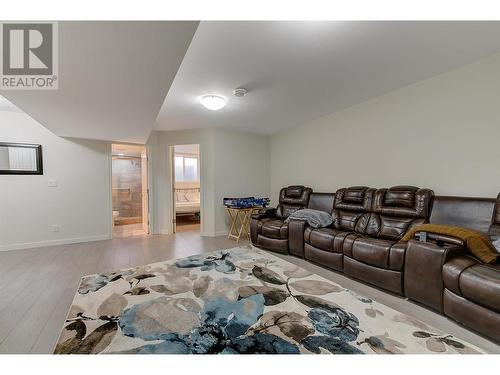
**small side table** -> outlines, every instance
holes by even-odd
[[[264,207],[236,208],[238,207],[225,207],[231,222],[228,239],[234,239],[237,243],[242,239],[246,239],[250,240],[250,222],[251,216],[254,212],[258,211]]]

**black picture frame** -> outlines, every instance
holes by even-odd
[[[4,170],[0,169],[0,175],[43,175],[43,165],[42,150],[42,146],[39,144],[15,143],[5,142],[0,142],[0,147],[7,147],[28,148],[35,149],[36,153],[37,169],[32,171],[18,170]]]

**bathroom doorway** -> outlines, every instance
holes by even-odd
[[[171,146],[170,149],[172,164],[172,172],[173,224],[173,233],[186,232],[200,232],[201,224],[201,208],[200,199],[201,195],[200,174],[200,144],[184,144]]]
[[[119,238],[144,235],[149,234],[149,214],[148,163],[147,155],[145,146],[139,145],[117,144],[112,144],[112,200],[113,238]]]

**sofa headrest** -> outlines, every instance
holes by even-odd
[[[288,186],[290,187],[285,187],[280,190],[279,201],[280,204],[299,206],[305,207],[307,206],[312,189],[302,186]]]
[[[387,189],[385,196],[385,200],[384,204],[387,206],[391,206],[395,207],[399,206],[402,207],[413,207],[414,205],[415,194],[418,189],[417,187],[409,186],[395,186]]]
[[[369,211],[370,209],[373,196],[375,189],[370,188],[363,186],[353,186],[355,187],[342,188],[337,191],[335,197],[335,203],[334,207],[339,210],[358,211]]]
[[[292,186],[288,186],[286,189],[286,196],[294,198],[300,197],[301,196],[304,189],[304,186],[298,185],[294,185]]]
[[[368,188],[363,186],[355,186],[353,187],[349,187],[345,189],[343,197],[343,201],[349,203],[362,203],[364,198],[365,193]]]
[[[373,212],[389,216],[413,218],[422,218],[428,220],[431,212],[433,198],[434,194],[432,190],[419,188],[410,186],[396,186],[388,189],[379,189],[375,192],[373,206]]]

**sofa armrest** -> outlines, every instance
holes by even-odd
[[[262,209],[255,213],[251,215],[251,218],[257,220],[263,219],[264,218],[268,218],[275,217],[276,213],[276,208],[264,208],[266,209]]]
[[[424,242],[430,242],[435,243],[440,246],[457,246],[464,247],[466,246],[465,242],[461,239],[453,236],[446,235],[427,232],[423,233],[426,233],[426,241]],[[414,240],[419,240],[420,236],[419,237],[420,231],[415,234]]]
[[[461,246],[453,245],[440,246],[432,242],[424,242],[413,240],[408,241],[405,257],[404,278],[404,291],[406,296],[410,299],[426,305],[440,312],[443,312],[443,286],[442,267],[448,260],[454,257],[465,254],[465,248]]]
[[[290,219],[288,225],[289,247],[289,253],[292,255],[303,258],[304,256],[304,232],[308,225],[307,221],[303,220]]]
[[[265,218],[271,218],[275,217],[276,213],[276,208],[264,208],[255,213],[251,215],[250,224],[250,236],[251,242],[256,246],[258,242],[258,235],[261,229],[262,224],[261,220]]]

